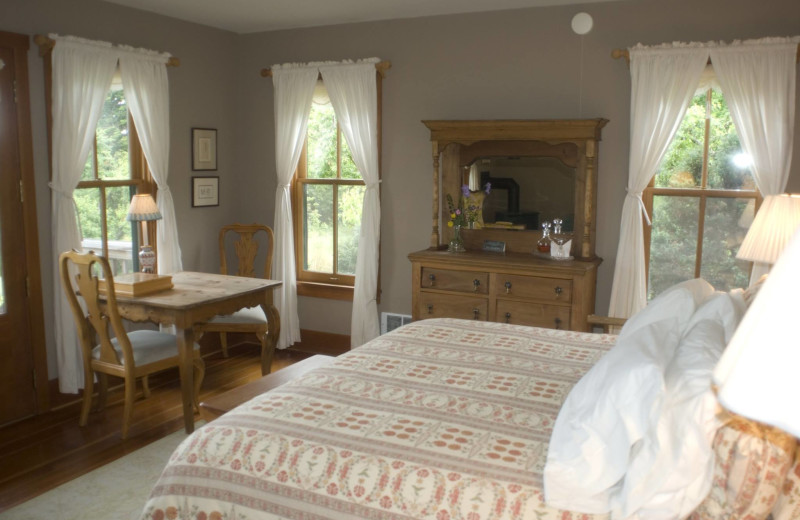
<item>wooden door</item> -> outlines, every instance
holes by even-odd
[[[2,65],[0,69],[0,361],[0,424],[12,422],[35,414],[39,408],[39,394],[36,389],[37,379],[35,372],[37,348],[42,346],[42,332],[34,333],[32,305],[35,299],[39,309],[36,318],[41,318],[41,295],[37,265],[35,281],[38,299],[31,298],[31,261],[38,263],[38,245],[29,243],[36,241],[35,224],[30,226],[30,209],[24,206],[34,202],[30,141],[30,119],[27,92],[27,58],[28,36],[0,32],[0,58]],[[31,247],[36,249],[32,259]]]

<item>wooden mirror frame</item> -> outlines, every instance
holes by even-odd
[[[439,249],[452,238],[452,230],[445,226],[439,231],[440,219],[444,224],[447,215],[446,198],[448,194],[458,201],[462,180],[462,167],[481,156],[517,155],[566,157],[568,163],[574,163],[576,169],[574,235],[571,252],[576,259],[590,260],[595,258],[596,195],[597,189],[597,145],[601,138],[601,130],[609,120],[599,118],[582,120],[480,120],[422,121],[431,133],[433,161],[433,195],[431,249]],[[507,251],[530,253],[541,235],[541,230],[518,231],[497,229],[461,230],[468,249],[480,249],[484,240],[495,240],[505,242]]]

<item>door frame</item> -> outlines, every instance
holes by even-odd
[[[30,46],[30,39],[29,35],[0,31],[0,45],[13,48],[14,54],[16,111],[23,210],[24,247],[26,255],[26,268],[28,280],[28,295],[29,331],[34,371],[34,382],[36,398],[36,413],[40,414],[49,410],[49,382],[47,362],[47,353],[44,326],[43,298],[36,202],[35,178],[34,171],[28,66],[28,53]]]

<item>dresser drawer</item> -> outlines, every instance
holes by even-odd
[[[495,321],[514,324],[559,329],[569,329],[570,325],[570,307],[564,306],[542,304],[498,299]]]
[[[496,297],[512,297],[527,298],[545,301],[569,303],[572,298],[572,281],[568,279],[548,278],[544,277],[512,275],[501,273],[493,273],[491,283]]]
[[[489,275],[485,272],[461,271],[423,267],[421,271],[421,288],[425,289],[429,288],[436,289],[478,294],[488,294]]]
[[[418,310],[419,319],[447,317],[466,319],[474,319],[485,321],[488,319],[488,300],[484,298],[452,295],[422,292],[419,297]]]

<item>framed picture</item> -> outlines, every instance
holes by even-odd
[[[192,128],[192,170],[198,171],[207,170],[217,170],[217,129],[196,128]]]
[[[196,207],[219,206],[219,176],[207,177],[203,177],[197,176],[192,178],[192,207]]]

